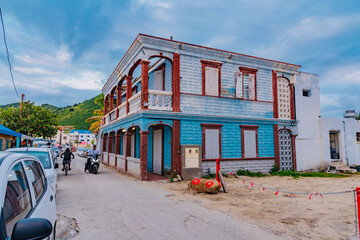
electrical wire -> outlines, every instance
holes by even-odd
[[[13,75],[10,61],[8,48],[6,40],[5,29],[5,28],[2,15],[1,6],[0,9],[0,15],[2,26],[3,31],[3,35],[6,51],[7,55],[7,59],[8,63],[11,76],[12,81],[14,88],[16,94],[19,99],[21,98],[18,93],[15,83]]]

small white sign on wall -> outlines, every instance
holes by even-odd
[[[188,168],[198,168],[199,166],[199,149],[197,148],[185,148],[185,167]]]

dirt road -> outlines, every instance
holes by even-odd
[[[72,163],[72,170],[66,178],[59,169],[57,192],[57,208],[58,212],[57,239],[166,239],[207,239],[279,239],[279,237],[262,230],[257,226],[238,221],[221,212],[209,210],[199,205],[196,201],[192,202],[173,200],[168,197],[173,194],[162,189],[150,182],[142,182],[119,173],[102,165],[98,175],[84,173],[83,166],[86,159],[77,157]]]

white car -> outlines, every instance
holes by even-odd
[[[51,239],[55,239],[56,217],[56,212],[55,193],[52,189],[50,184],[44,173],[44,170],[40,161],[36,158],[30,155],[24,154],[16,154],[8,152],[0,152],[0,240],[11,239],[48,239],[49,235]]]
[[[45,171],[46,176],[56,194],[57,172],[58,166],[51,150],[52,149],[46,148],[24,147],[20,147],[22,148],[15,148],[7,149],[6,152],[25,153],[33,156],[39,159],[40,160]]]

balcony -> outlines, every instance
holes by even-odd
[[[103,127],[115,121],[123,119],[128,116],[133,115],[141,111],[141,92],[138,92],[126,101],[122,103],[116,108],[115,108],[103,117]],[[148,101],[148,110],[167,111],[173,111],[172,101],[173,92],[167,91],[149,90]],[[127,114],[127,101],[129,104],[129,110]]]

